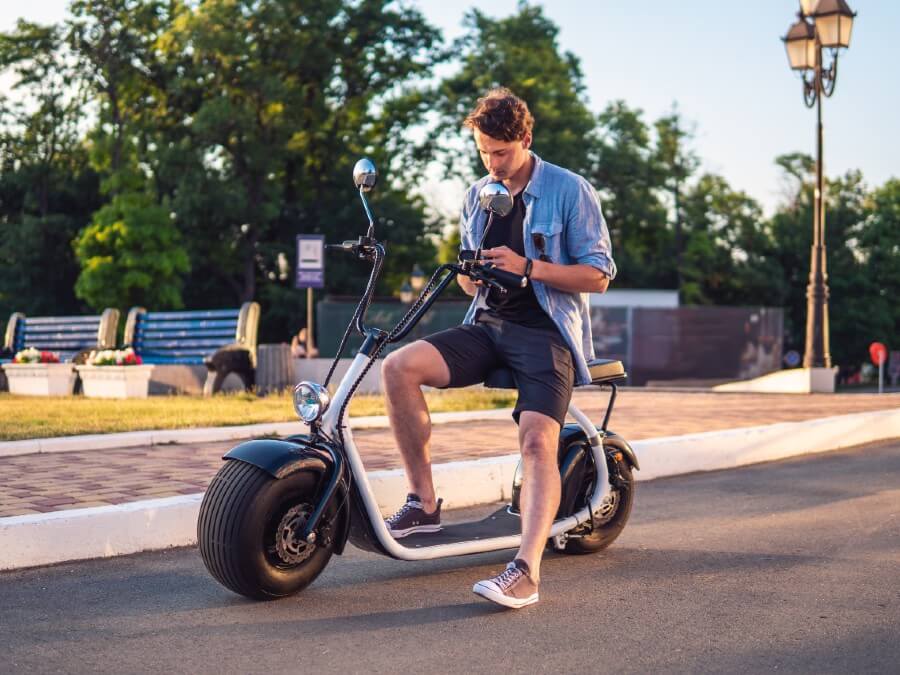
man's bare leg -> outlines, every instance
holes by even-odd
[[[528,564],[532,579],[537,583],[540,579],[540,565],[544,549],[560,502],[561,482],[557,461],[557,451],[560,428],[559,422],[548,416],[534,411],[522,411],[519,420],[519,438],[523,464],[524,478],[520,500],[522,539],[517,556]]]
[[[421,386],[444,387],[451,381],[449,369],[439,351],[430,343],[419,340],[396,351],[385,358],[382,368],[383,379],[387,402],[387,409],[394,435],[401,454],[411,492],[419,496],[424,510],[429,513],[434,511],[437,505],[432,477],[430,453],[431,420]]]

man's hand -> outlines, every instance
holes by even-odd
[[[482,253],[484,259],[493,263],[497,268],[520,275],[524,275],[526,266],[526,258],[517,254],[507,246],[503,246],[485,250]]]
[[[482,285],[480,281],[472,281],[469,277],[459,274],[461,275],[457,275],[457,282],[466,294],[470,296],[474,296],[481,285]]]

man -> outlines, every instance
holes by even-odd
[[[432,480],[429,447],[431,424],[421,387],[465,387],[483,381],[489,370],[506,366],[515,372],[519,395],[513,415],[517,423],[525,473],[521,497],[522,541],[516,557],[499,576],[474,584],[474,592],[501,605],[518,608],[538,601],[541,557],[560,501],[560,478],[556,460],[558,439],[575,382],[587,383],[590,379],[586,363],[593,353],[586,292],[604,292],[615,273],[608,231],[594,190],[582,177],[542,160],[531,151],[533,119],[525,102],[503,87],[481,98],[464,123],[473,133],[475,144],[489,175],[472,185],[465,196],[461,221],[462,249],[476,249],[487,219],[478,205],[478,192],[487,182],[502,181],[514,198],[513,210],[503,218],[496,217],[485,243],[484,257],[501,269],[529,277],[528,286],[501,295],[460,276],[457,281],[474,300],[463,324],[412,343],[386,357],[383,366],[383,377],[392,426],[411,487],[406,504],[385,522],[394,537],[440,530],[440,500],[436,498]]]

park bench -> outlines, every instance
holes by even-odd
[[[9,362],[17,352],[27,348],[32,348],[57,353],[61,361],[79,361],[91,350],[111,348],[115,346],[117,326],[120,312],[116,309],[106,309],[101,315],[89,316],[30,317],[18,312],[11,315],[7,325],[0,362]]]
[[[257,302],[246,302],[238,309],[158,312],[147,312],[143,307],[135,307],[130,310],[126,321],[124,343],[126,347],[131,346],[144,363],[160,366],[173,365],[206,365],[207,375],[203,390],[206,396],[220,391],[226,378],[233,373],[240,377],[246,390],[254,386],[257,361],[257,337],[260,308]]]

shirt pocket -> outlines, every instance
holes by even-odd
[[[563,222],[556,220],[543,220],[532,223],[531,232],[531,237],[536,257],[556,263],[565,262],[563,255]]]

